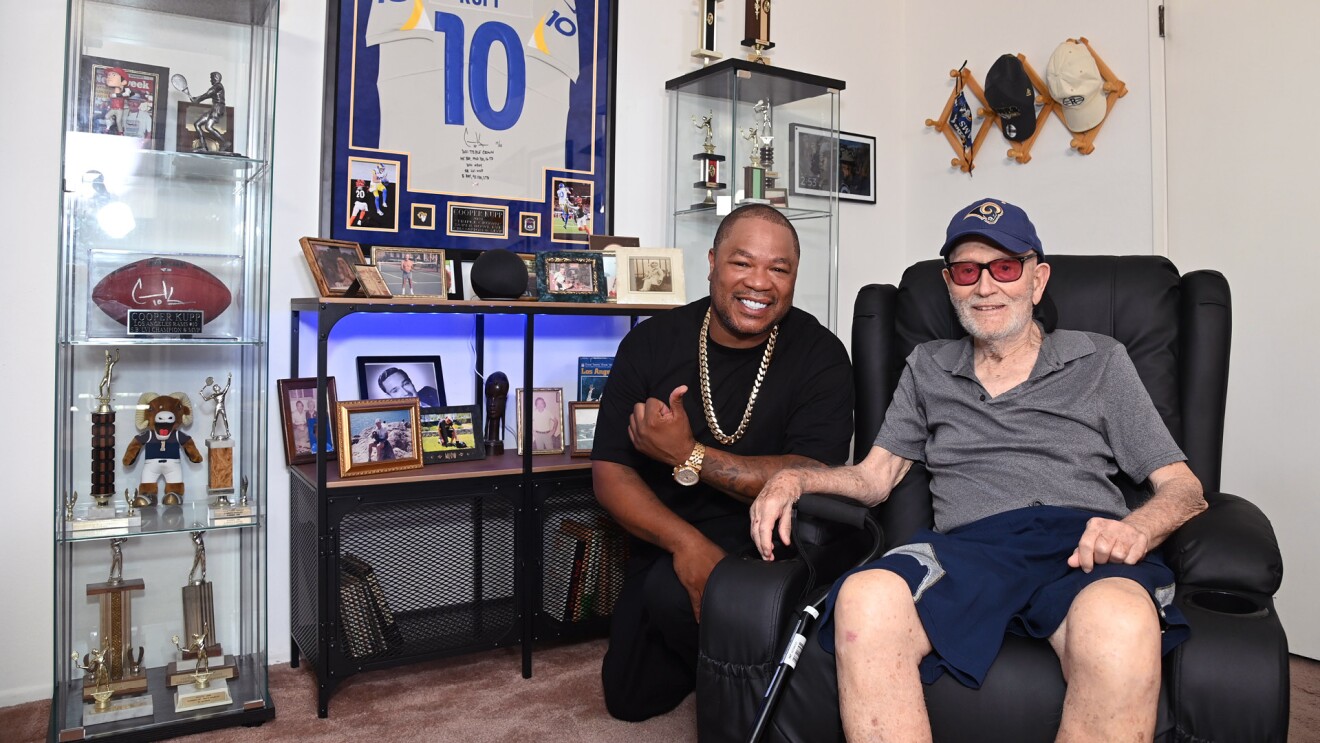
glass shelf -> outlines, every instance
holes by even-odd
[[[138,525],[111,526],[104,529],[70,529],[71,522],[61,520],[64,529],[58,539],[62,542],[77,542],[101,540],[116,537],[133,537],[151,535],[247,528],[265,525],[265,516],[257,514],[244,518],[230,517],[223,519],[223,523],[211,523],[208,506],[203,503],[185,503],[178,506],[158,506],[135,509],[141,521]],[[75,519],[86,522],[90,503],[75,505]],[[117,517],[124,518],[127,510],[121,502],[117,511]]]

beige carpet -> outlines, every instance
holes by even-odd
[[[294,671],[285,664],[271,668],[271,687],[276,706],[276,719],[258,728],[234,728],[188,737],[189,743],[240,743],[287,740],[302,743],[384,743],[401,740],[489,743],[539,742],[678,743],[695,740],[695,708],[692,696],[670,714],[642,723],[622,723],[607,717],[599,692],[599,662],[605,647],[603,639],[537,650],[533,657],[533,678],[521,679],[519,650],[505,649],[351,677],[331,699],[329,719],[316,718],[314,677],[306,666]],[[1320,742],[1320,661],[1292,658],[1290,743]],[[50,703],[33,702],[0,709],[0,740],[45,741]]]

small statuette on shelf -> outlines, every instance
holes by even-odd
[[[699,47],[690,55],[701,60],[704,65],[716,60],[720,59],[724,56],[716,51],[716,5],[721,0],[699,0],[701,8]]]
[[[485,445],[488,456],[498,456],[504,453],[503,431],[504,431],[509,383],[508,377],[502,372],[496,371],[487,376],[484,389],[486,417],[485,434]]]
[[[767,189],[775,188],[779,174],[773,170],[774,162],[774,140],[772,116],[772,103],[767,99],[760,99],[753,107],[753,111],[761,115],[758,134],[758,142],[753,145],[759,149],[758,155],[759,165],[766,170],[765,177],[765,185]]]
[[[91,701],[95,692],[108,688],[120,697],[147,692],[148,686],[145,670],[141,666],[142,648],[133,644],[132,633],[131,594],[145,589],[145,582],[139,578],[125,579],[123,575],[125,537],[116,537],[109,540],[112,560],[106,582],[87,584],[86,595],[98,598],[100,623],[97,635],[101,644],[101,652],[95,660],[99,672],[85,680],[83,690],[84,701]],[[150,713],[149,705],[144,708],[140,701],[109,704],[110,709],[101,711],[110,717],[100,717],[96,722],[106,722]]]
[[[766,183],[765,170],[761,165],[760,155],[761,154],[759,127],[750,127],[742,133],[742,138],[749,142],[749,164],[743,167],[743,196],[739,203],[769,203],[764,194]]]
[[[191,95],[186,78],[180,74],[171,75],[171,86],[188,98],[190,104],[201,104],[209,102],[201,115],[189,122],[186,118],[191,115],[187,103],[180,102],[180,150],[184,149],[183,141],[191,136],[193,144],[191,151],[195,153],[230,156],[242,156],[234,151],[234,142],[224,136],[227,132],[217,129],[217,124],[226,128],[232,124],[232,110],[227,110],[225,88],[222,83],[223,75],[218,71],[212,71],[209,76],[211,86],[199,96]]]
[[[85,671],[83,716],[82,725],[89,726],[153,714],[153,703],[150,695],[144,694],[132,695],[124,690],[122,683],[114,681],[110,676],[108,658],[110,648],[92,649],[81,661],[77,652],[72,652],[72,659],[76,667]]]

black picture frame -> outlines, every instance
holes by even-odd
[[[876,137],[848,132],[838,132],[837,153],[834,148],[834,132],[830,129],[795,123],[790,125],[790,164],[789,195],[827,197],[837,190],[839,200],[876,204]],[[828,171],[830,160],[837,163],[833,172]]]
[[[392,355],[388,356],[360,356],[356,358],[359,395],[361,400],[378,400],[407,397],[417,397],[421,407],[445,407],[447,403],[445,392],[441,357],[437,355],[423,355],[407,356]],[[406,395],[407,389],[399,387],[400,394],[390,395],[381,385],[382,375],[391,370],[401,372],[406,378],[406,384],[411,385],[412,393]],[[386,379],[386,384],[400,381]],[[389,377],[397,377],[397,374],[391,373]]]
[[[557,251],[536,253],[536,272],[538,296],[540,301],[602,303],[607,301],[608,289],[605,278],[602,251]]]
[[[169,69],[162,66],[102,57],[83,55],[80,60],[79,83],[75,122],[76,131],[116,136],[128,136],[139,140],[143,149],[164,150],[168,113]],[[116,96],[114,90],[120,86],[107,85],[108,72],[122,70],[128,77],[126,88],[132,94],[126,97]],[[150,137],[139,136],[142,126],[151,125]],[[149,116],[143,116],[142,109],[144,103],[150,103]],[[114,110],[123,112],[122,118],[110,115]]]
[[[426,407],[421,408],[421,428],[420,433],[424,465],[485,459],[486,455],[480,410],[475,404],[462,406]],[[443,441],[446,435],[444,423],[447,418],[452,419],[455,426],[453,433],[457,445],[451,445]]]

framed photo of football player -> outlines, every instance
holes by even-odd
[[[328,297],[345,296],[356,280],[356,275],[353,269],[354,265],[367,263],[360,246],[357,242],[332,240],[320,238],[304,237],[299,241],[310,269],[316,282],[321,296]]]
[[[449,0],[412,0],[408,2],[355,2],[340,0],[332,4],[327,29],[327,91],[333,99],[323,110],[325,182],[335,185],[328,216],[329,238],[348,239],[362,228],[398,230],[391,242],[401,247],[435,247],[434,233],[409,219],[395,220],[383,203],[379,214],[360,164],[392,162],[398,171],[390,177],[390,204],[433,204],[435,218],[447,226],[446,250],[511,249],[522,253],[550,250],[553,243],[586,243],[586,230],[610,233],[616,33],[619,0],[540,0],[536,3],[453,2]],[[588,207],[554,231],[547,223],[558,204],[556,190],[567,181]],[[523,219],[522,214],[540,214],[539,230]],[[496,210],[500,210],[510,224],[497,230]],[[368,192],[364,200],[353,196],[359,180]],[[418,46],[436,52],[418,55]]]
[[[593,214],[592,182],[583,180],[557,177],[554,181],[554,203],[551,214],[551,230],[552,242],[561,243],[577,243],[585,247],[590,247],[591,225]]]
[[[380,159],[349,158],[347,176],[343,183],[346,189],[344,203],[348,204],[347,229],[357,231],[363,230],[397,232],[399,222],[398,211],[399,203],[398,184],[399,166],[396,161]],[[415,207],[411,213],[417,212]]]
[[[159,66],[84,55],[81,60],[76,127],[78,131],[122,137],[136,141],[142,149],[163,150],[166,136],[169,69]]]

